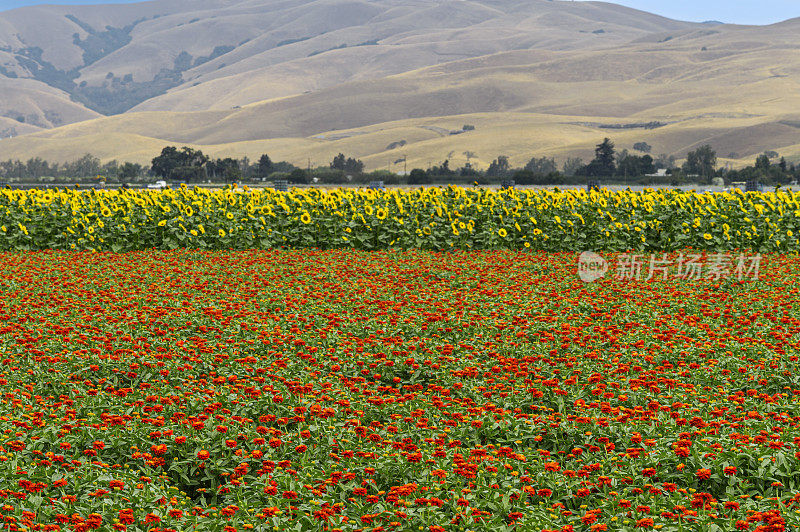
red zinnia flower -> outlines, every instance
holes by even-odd
[[[696,471],[697,478],[701,480],[707,480],[709,479],[711,475],[711,471],[707,469],[701,468]]]

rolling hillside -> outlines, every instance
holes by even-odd
[[[467,160],[484,165],[501,153],[520,165],[534,155],[590,157],[594,144],[608,135],[622,148],[643,140],[652,145],[654,152],[681,156],[698,144],[711,143],[726,162],[745,163],[767,148],[800,160],[799,70],[800,19],[764,27],[691,24],[605,3],[538,0],[423,1],[409,0],[295,0],[277,1],[201,0],[190,2],[159,0],[130,5],[37,7],[0,12],[0,137],[14,127],[13,138],[0,139],[0,159],[38,156],[54,160],[75,159],[88,151],[105,159],[149,161],[165,143],[193,145],[213,154],[256,157],[262,153],[301,164],[325,164],[339,151],[362,158],[369,168],[387,168],[406,155],[409,165],[422,166],[449,158],[457,166]],[[475,125],[474,131],[460,131],[464,124]]]

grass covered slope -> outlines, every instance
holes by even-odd
[[[188,145],[213,155],[258,158],[262,153],[306,167],[309,158],[322,166],[340,152],[362,159],[368,170],[384,168],[405,155],[410,165],[422,168],[449,159],[453,167],[466,163],[465,151],[478,155],[469,161],[483,168],[502,153],[521,166],[534,156],[590,158],[594,145],[607,135],[629,150],[637,142],[649,142],[655,154],[682,156],[700,145],[711,142],[724,163],[749,164],[764,150],[778,151],[790,161],[800,159],[797,135],[798,19],[763,27],[682,23],[608,3],[548,1],[406,2],[334,0],[272,2],[202,0],[187,10],[185,2],[160,0],[122,6],[55,6],[18,9],[0,15],[0,88],[15,96],[0,105],[0,138],[8,120],[30,116],[16,131],[17,139],[0,139],[0,159],[40,157],[60,161],[75,160],[89,151],[102,158],[148,163],[164,145]],[[446,128],[441,138],[407,135],[407,128]],[[477,129],[457,136],[446,133],[467,123]],[[664,126],[653,130],[636,126],[655,121]],[[115,116],[101,118],[87,107]],[[402,151],[388,148],[406,140]]]
[[[379,169],[406,155],[413,168],[449,159],[453,167],[466,163],[465,151],[477,155],[470,161],[483,169],[500,153],[509,156],[513,164],[524,165],[532,156],[552,156],[561,161],[570,156],[591,157],[595,144],[608,135],[622,148],[631,149],[636,142],[648,142],[656,154],[671,154],[680,158],[703,143],[711,143],[721,158],[736,165],[751,164],[756,155],[772,149],[792,160],[798,159],[798,92],[792,73],[800,68],[792,42],[739,49],[741,35],[751,30],[741,29],[736,33],[637,44],[621,49],[597,51],[559,51],[519,50],[457,61],[378,79],[363,79],[305,93],[259,101],[240,107],[231,99],[237,90],[249,91],[251,85],[231,77],[231,86],[219,85],[214,94],[215,101],[228,103],[212,111],[191,110],[192,97],[180,97],[182,112],[164,111],[135,112],[77,123],[0,142],[0,158],[37,156],[65,160],[82,156],[87,148],[104,159],[122,158],[115,144],[90,137],[98,132],[131,135],[131,148],[125,154],[144,164],[158,154],[149,145],[191,145],[211,154],[258,157],[263,153],[304,166],[309,158],[323,165],[340,152],[363,159],[368,169]],[[423,131],[431,126],[441,132],[420,137],[407,129]],[[451,136],[466,124],[476,126],[474,130]],[[406,140],[402,150],[389,147]],[[286,78],[270,77],[270,84]]]
[[[237,105],[329,87],[357,79],[373,79],[451,60],[522,48],[557,49],[591,49],[620,44],[661,31],[684,31],[701,25],[676,21],[620,6],[546,1],[491,0],[430,2],[377,0],[199,0],[188,3],[174,0],[159,0],[118,5],[34,6],[0,12],[0,77],[8,77],[18,91],[25,91],[24,79],[34,79],[70,93],[77,102],[104,114],[116,114],[135,108],[142,110],[195,110],[220,109],[214,81],[235,78],[236,90],[225,99]]]
[[[797,258],[765,255],[760,280],[746,284],[674,280],[643,283],[607,280],[587,285],[577,279],[574,254],[309,251],[74,253],[4,253],[0,338],[4,361],[0,378],[0,479],[9,496],[0,510],[8,530],[202,530],[212,532],[295,530],[360,531],[423,530],[427,532],[538,530],[561,531],[797,530],[799,427]]]

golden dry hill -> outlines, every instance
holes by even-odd
[[[777,150],[789,160],[800,160],[800,97],[798,90],[800,19],[762,27],[683,23],[608,3],[535,0],[428,1],[398,0],[243,1],[199,0],[187,11],[184,2],[161,0],[123,6],[25,8],[0,13],[0,116],[0,133],[13,130],[14,137],[0,140],[0,158],[69,160],[90,152],[102,158],[148,162],[166,144],[189,145],[214,155],[258,157],[262,153],[299,164],[327,164],[339,151],[363,159],[369,168],[397,168],[404,156],[409,167],[436,164],[447,157],[455,167],[467,161],[484,166],[498,155],[507,154],[513,164],[524,164],[531,156],[590,156],[595,143],[609,135],[623,149],[643,140],[653,146],[653,153],[681,156],[698,145],[711,143],[726,164],[748,163],[764,149]],[[25,21],[34,16],[52,30],[48,40]]]

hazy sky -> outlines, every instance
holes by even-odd
[[[614,0],[613,3],[620,4],[669,17],[675,19],[700,22],[710,20],[716,20],[728,23],[749,24],[769,24],[800,16],[800,0]]]
[[[718,20],[723,22],[745,24],[768,24],[800,16],[800,0],[617,0],[613,2],[677,19],[695,21]],[[35,0],[0,0],[0,10],[29,5],[46,3],[57,4],[131,3],[131,0],[51,0],[47,1]],[[192,0],[186,0],[188,4]]]
[[[0,10],[5,10],[23,6],[46,4],[73,5],[100,4],[125,3],[133,3],[133,0],[0,0]],[[189,3],[191,0],[187,0]]]

